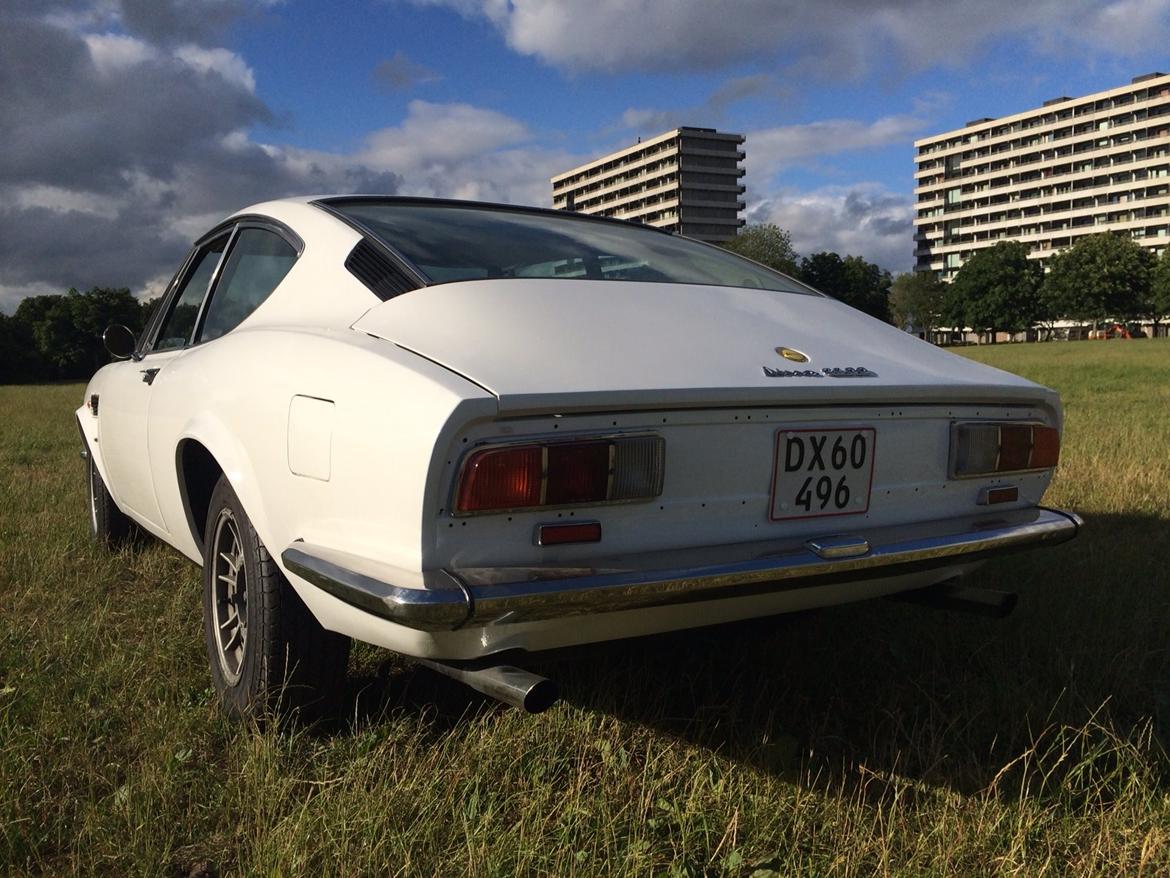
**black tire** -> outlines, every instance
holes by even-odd
[[[221,476],[211,495],[204,539],[203,598],[205,642],[213,684],[225,709],[233,715],[260,720],[276,716],[313,720],[335,711],[343,690],[350,645],[350,639],[322,628],[288,582],[257,535],[227,479]]]
[[[94,462],[92,453],[87,453],[86,460],[91,537],[100,547],[112,550],[116,549],[130,542],[134,535],[134,526],[132,521],[117,508]]]

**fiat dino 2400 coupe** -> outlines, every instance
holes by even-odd
[[[399,652],[514,704],[538,711],[556,697],[551,682],[513,666],[520,654],[903,593],[956,605],[1003,607],[1004,597],[953,583],[984,558],[1009,550],[1068,540],[1079,528],[1077,516],[1039,506],[1058,459],[1062,410],[1054,391],[942,351],[779,274],[718,248],[638,225],[547,210],[410,198],[334,197],[284,200],[251,207],[214,228],[192,248],[139,339],[121,326],[106,331],[115,361],[93,376],[77,414],[89,471],[91,525],[99,542],[114,545],[136,527],[157,536],[203,566],[205,637],[214,684],[228,708],[241,713],[320,704],[341,687],[351,637]]]

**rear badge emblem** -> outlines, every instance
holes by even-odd
[[[791,370],[774,368],[767,366],[763,366],[764,376],[771,378],[841,378],[850,379],[879,377],[877,373],[865,367],[827,367],[821,370],[810,369],[802,370]]]
[[[799,363],[805,363],[809,362],[809,357],[802,352],[786,347],[781,346],[775,348],[775,352],[785,359],[792,362]]]

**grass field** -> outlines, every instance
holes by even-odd
[[[261,733],[223,719],[213,703],[201,640],[198,570],[160,543],[105,556],[89,543],[73,409],[80,386],[0,387],[0,875],[755,875],[1168,875],[1170,865],[1170,341],[1146,340],[984,347],[968,355],[1059,388],[1068,409],[1063,461],[1048,501],[1080,511],[1088,526],[1074,544],[989,564],[978,583],[1021,592],[1020,609],[1002,623],[881,602],[619,645],[586,659],[549,666],[566,700],[539,718],[499,707],[442,678],[362,647],[352,659],[350,718],[336,729]]]

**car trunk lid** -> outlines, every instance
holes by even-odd
[[[1054,393],[1018,377],[949,353],[830,298],[747,288],[583,280],[499,279],[440,284],[404,294],[372,308],[352,328],[395,343],[464,376],[498,396],[501,414],[723,405],[795,405],[811,403],[1026,402],[1058,407]],[[785,359],[777,350],[786,347],[808,357],[807,362]]]

